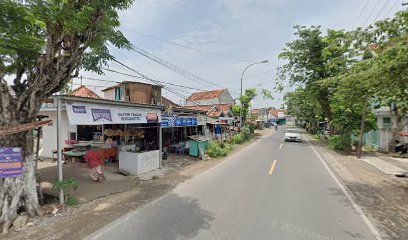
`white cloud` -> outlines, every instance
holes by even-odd
[[[292,26],[296,24],[309,25],[313,24],[331,28],[342,28],[351,29],[354,25],[362,24],[362,20],[356,23],[356,19],[364,3],[351,0],[340,1],[336,0],[314,0],[306,1],[284,0],[210,0],[206,1],[196,0],[148,0],[135,2],[132,8],[120,14],[123,31],[133,44],[173,63],[210,81],[220,83],[224,86],[229,88],[235,98],[239,95],[240,77],[247,63],[220,57],[179,47],[134,33],[140,32],[155,36],[165,40],[224,55],[247,59],[254,61],[269,59],[270,64],[265,64],[253,66],[245,73],[246,77],[267,71],[271,72],[252,78],[244,78],[244,88],[261,85],[273,91],[275,77],[273,69],[276,65],[280,65],[277,56],[286,43],[294,39]],[[203,84],[186,79],[167,69],[133,52],[112,50],[113,54],[121,61],[145,73],[152,73],[156,79],[191,87],[209,88]],[[120,80],[129,80],[129,78],[108,72],[105,78]],[[259,97],[254,102],[255,107],[265,106],[266,102]],[[170,98],[177,102],[181,99],[169,93]],[[186,95],[193,90],[184,89],[182,94]],[[276,98],[282,98],[282,94],[275,92]],[[280,101],[273,101],[276,107],[280,106]],[[365,12],[364,16],[368,16],[369,12]],[[86,73],[90,76],[96,75]]]

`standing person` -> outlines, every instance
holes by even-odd
[[[102,169],[99,163],[99,158],[100,158],[99,154],[95,151],[89,150],[91,149],[91,145],[88,145],[86,146],[87,152],[84,157],[86,159],[89,169],[90,176],[91,176],[93,180],[100,182],[103,182],[105,179]]]

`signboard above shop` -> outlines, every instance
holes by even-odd
[[[182,127],[193,126],[197,126],[197,117],[189,116],[179,116],[175,114],[163,114],[161,117],[161,127]]]
[[[114,124],[126,124],[149,123],[159,123],[161,120],[161,111],[156,109],[141,108],[131,107],[121,107],[98,104],[80,103],[73,102],[71,103],[66,103],[66,106],[69,122],[72,125],[91,125]]]

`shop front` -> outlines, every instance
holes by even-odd
[[[169,113],[162,114],[161,119],[161,124],[163,135],[163,148],[166,153],[184,154],[185,150],[189,148],[189,136],[201,135],[204,136],[206,128],[206,117],[204,112],[199,112],[191,110],[187,113],[180,110]]]
[[[148,105],[128,103],[106,100],[67,96],[56,96],[53,101],[60,102],[61,107],[59,115],[58,112],[58,107],[51,107],[43,106],[40,113],[48,116],[56,122],[60,122],[59,126],[53,125],[44,127],[44,136],[41,156],[52,156],[55,152],[58,156],[58,148],[62,154],[61,158],[67,161],[71,160],[83,161],[83,156],[90,150],[98,152],[101,165],[108,165],[114,163],[118,163],[119,172],[120,171],[136,175],[156,169],[160,167],[161,160],[160,141],[160,124],[162,107],[153,105]],[[59,145],[55,139],[59,137],[60,138]],[[58,119],[58,115],[62,117]]]

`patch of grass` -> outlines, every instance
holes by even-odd
[[[70,206],[74,206],[78,205],[78,201],[77,199],[73,197],[68,195],[66,198],[65,203],[66,205]]]
[[[322,140],[319,134],[315,134],[311,135],[313,139],[320,140]]]

